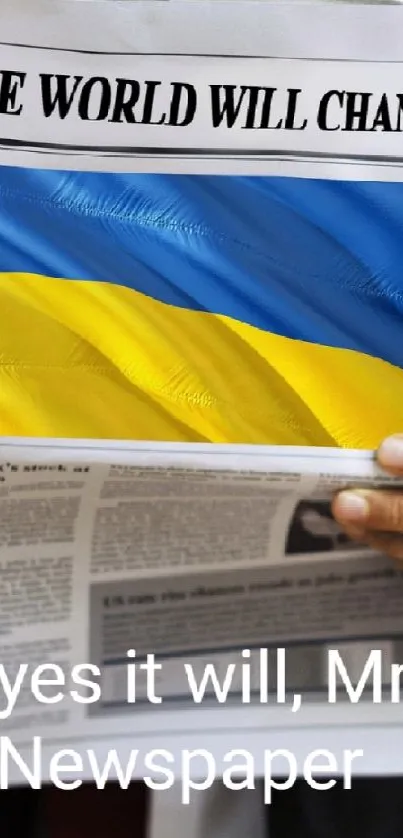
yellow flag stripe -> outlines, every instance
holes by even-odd
[[[0,280],[1,331],[0,336],[0,433],[7,435],[44,436],[290,444],[335,445],[367,448],[376,446],[384,435],[403,428],[403,371],[389,363],[352,350],[326,347],[277,335],[225,316],[179,308],[155,300],[131,289],[106,283],[48,278],[32,274],[1,273]]]

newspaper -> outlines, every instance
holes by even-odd
[[[364,678],[360,708],[350,706],[345,682],[338,671],[338,704],[329,715],[329,650],[338,649],[352,685],[360,684],[368,657],[377,649],[381,684],[390,687],[392,665],[402,660],[403,572],[387,559],[345,539],[330,514],[333,493],[344,486],[400,486],[399,482],[378,471],[371,452],[343,450],[15,439],[3,438],[0,447],[0,717],[2,734],[24,748],[37,736],[47,743],[91,743],[98,753],[107,751],[106,742],[169,744],[173,752],[184,741],[216,743],[224,730],[244,732],[251,749],[270,727],[273,743],[279,729],[333,725],[341,743],[341,727],[368,725],[384,725],[386,716]],[[401,62],[400,9],[390,6],[365,8],[255,3],[118,3],[38,0],[34,9],[24,0],[2,3],[0,95],[0,165],[45,169],[188,174],[282,175],[311,178],[402,181],[402,94],[396,90],[396,66]],[[400,722],[399,706],[388,706],[387,724]],[[212,665],[216,679],[202,679]],[[133,775],[142,776],[142,767],[133,766]]]
[[[341,648],[353,684],[359,681],[369,648],[383,649],[384,681],[402,651],[403,569],[346,537],[331,516],[330,503],[335,491],[350,486],[403,487],[403,482],[379,471],[370,452],[283,447],[107,443],[9,440],[0,444],[0,659],[6,671],[15,675],[22,660],[31,672],[40,665],[56,664],[81,685],[80,703],[69,702],[67,695],[50,708],[34,702],[28,675],[16,699],[3,697],[0,704],[3,731],[12,727],[19,736],[42,721],[49,728],[84,726],[89,733],[94,722],[162,703],[187,701],[244,702],[247,688],[250,703],[278,701],[278,649],[287,647],[287,690],[321,694],[327,687],[326,649]],[[213,663],[220,678],[235,663],[232,681],[203,687],[200,680],[207,665]],[[90,688],[88,705],[82,677],[73,668],[85,663],[96,667],[98,686]],[[144,663],[150,653],[161,668],[155,669],[152,687]],[[128,684],[128,664],[137,664],[136,678]],[[250,685],[244,686],[242,664],[250,666]]]

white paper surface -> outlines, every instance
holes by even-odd
[[[251,174],[278,174],[311,177],[400,180],[402,169],[403,93],[399,85],[401,58],[399,35],[403,12],[400,6],[376,6],[267,4],[259,2],[235,3],[231,9],[231,24],[229,28],[226,2],[165,3],[41,2],[33,9],[20,0],[11,6],[3,3],[0,88],[0,162],[60,168]],[[225,101],[232,110],[231,127],[221,108]],[[56,88],[65,98],[61,111],[55,101]]]

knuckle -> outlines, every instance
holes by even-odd
[[[391,501],[389,507],[389,517],[391,528],[395,530],[403,529],[403,494],[399,493],[391,497]]]
[[[381,492],[375,494],[370,516],[370,521],[374,526],[375,529],[378,525],[381,529],[388,529],[394,532],[403,531],[403,492]]]

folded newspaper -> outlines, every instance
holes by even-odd
[[[70,0],[5,1],[1,3],[0,138],[0,566],[0,729],[23,747],[38,735],[48,742],[122,742],[188,743],[196,733],[211,744],[222,730],[248,745],[266,732],[317,724],[347,726],[401,721],[396,668],[403,655],[403,570],[343,536],[329,512],[332,495],[342,486],[399,486],[399,482],[378,471],[370,451],[388,434],[403,429],[403,365],[401,323],[403,93],[400,87],[402,9],[398,7],[214,2],[77,2]],[[383,687],[392,697],[386,713],[375,706]],[[341,655],[329,674],[330,651]]]
[[[99,718],[110,719],[150,704],[211,701],[224,704],[230,696],[243,703],[279,701],[278,650],[287,647],[285,690],[321,694],[328,689],[327,648],[342,649],[352,685],[358,683],[369,648],[383,649],[384,681],[402,651],[403,570],[359,544],[350,542],[331,517],[330,504],[335,491],[350,486],[395,488],[403,483],[380,472],[371,452],[285,447],[80,442],[12,440],[0,444],[0,620],[2,668],[15,679],[21,662],[29,668],[17,695],[3,691],[0,706],[3,731],[10,726],[20,735],[42,720],[50,729],[64,724],[72,734],[78,720],[89,734]],[[84,673],[75,671],[77,703],[71,702],[56,677],[51,692],[59,696],[53,708],[36,703],[30,688],[32,669],[57,664],[69,679],[75,667],[91,666],[97,688],[85,689]],[[145,663],[151,654],[157,664],[152,681]],[[207,665],[214,665],[217,678],[204,675]],[[244,684],[245,667],[249,667],[250,683]]]

